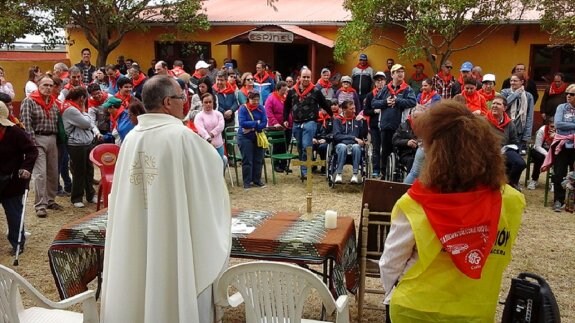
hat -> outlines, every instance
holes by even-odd
[[[248,92],[248,98],[250,98],[250,99],[255,97],[257,97],[255,96],[260,97],[260,93],[256,90],[251,90],[253,91]]]
[[[384,78],[385,79],[386,77],[385,73],[381,71],[379,71],[374,75],[373,79],[375,80],[380,78]]]
[[[328,68],[324,68],[322,69],[320,74],[324,74],[326,72],[330,72],[331,74],[331,72]]]
[[[424,64],[420,62],[418,62],[412,66],[416,68],[419,66],[423,68],[424,68]]]
[[[404,66],[400,64],[394,64],[391,68],[390,72],[392,73],[398,70],[403,69],[405,70]]]
[[[196,64],[195,67],[196,70],[203,68],[208,68],[211,66],[204,61],[203,60],[199,60]]]
[[[346,75],[347,76],[343,76],[340,81],[341,83],[346,82],[350,83],[350,84],[352,83],[352,79],[351,77]]]
[[[482,82],[494,82],[495,84],[496,79],[494,74],[485,74],[482,79]]]
[[[105,109],[110,108],[118,108],[121,106],[122,102],[122,100],[116,97],[110,97],[110,98],[106,100],[106,102],[101,106]]]
[[[473,68],[473,64],[471,62],[467,61],[461,65],[460,71],[465,72],[470,72]]]
[[[8,119],[9,114],[9,110],[5,103],[1,101],[0,102],[0,125],[7,127],[10,127],[15,125],[14,123],[9,120]]]
[[[368,56],[367,55],[362,53],[361,55],[360,53],[359,60],[367,60],[368,58]]]

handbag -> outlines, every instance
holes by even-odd
[[[257,146],[264,149],[268,149],[269,147],[269,142],[267,137],[264,132],[256,132],[256,136]],[[251,118],[254,122],[255,120],[250,110],[246,107],[246,109],[250,115]]]

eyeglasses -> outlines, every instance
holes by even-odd
[[[255,79],[251,78],[246,78],[246,81],[252,81]]]
[[[229,75],[229,77],[236,78],[236,75]]]
[[[186,98],[185,94],[180,94],[182,95],[175,95],[169,96],[169,98],[174,99],[181,99],[179,100],[185,101],[186,99]]]
[[[452,67],[454,66],[445,66],[445,68],[450,69],[454,68]]]
[[[569,96],[575,96],[575,93],[573,93],[567,92],[566,95]]]

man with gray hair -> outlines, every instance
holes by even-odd
[[[58,98],[62,103],[72,88],[79,86],[85,87],[83,83],[82,82],[82,72],[78,67],[74,66],[70,68],[69,73],[69,81],[63,87]]]
[[[53,70],[53,75],[59,78],[63,81],[63,84],[67,84],[69,81],[69,70],[68,66],[65,63],[59,62],[54,65]]]
[[[122,145],[115,171],[112,192],[108,210],[108,222],[105,249],[103,291],[101,314],[102,322],[112,323],[135,322],[189,322],[214,323],[214,307],[212,285],[227,266],[231,245],[231,212],[228,192],[220,168],[212,166],[221,164],[221,159],[213,146],[183,125],[183,105],[185,97],[174,77],[158,75],[149,79],[144,85],[142,96],[147,113],[138,117],[138,124],[126,137]]]

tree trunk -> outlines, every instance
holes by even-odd
[[[99,67],[103,67],[107,65],[107,59],[111,51],[111,49],[106,45],[108,44],[99,44],[101,45],[97,47],[98,52],[96,64]]]

